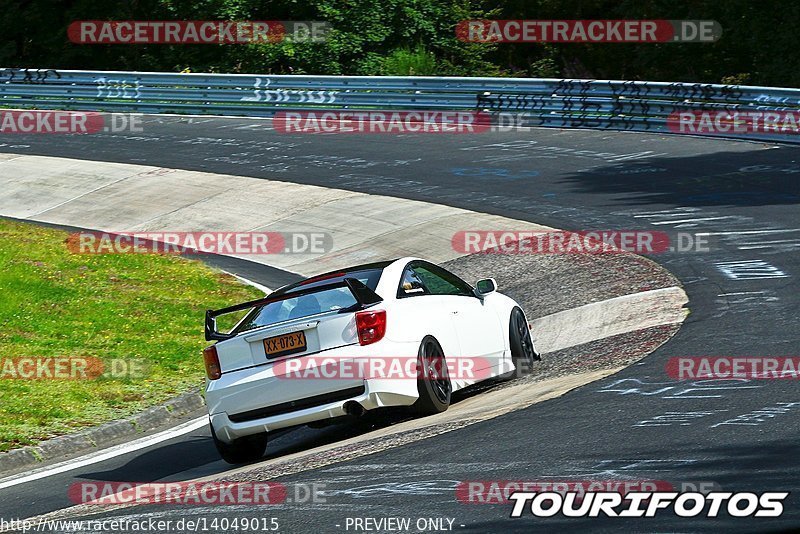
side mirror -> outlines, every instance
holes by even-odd
[[[478,297],[482,297],[491,293],[495,292],[497,289],[497,284],[494,278],[489,278],[480,280],[476,283],[475,292]]]

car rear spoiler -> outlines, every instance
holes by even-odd
[[[276,295],[253,300],[216,310],[205,310],[205,337],[206,341],[230,339],[236,335],[217,332],[216,317],[222,315],[252,308],[283,300],[338,287],[347,287],[351,292],[357,303],[356,307],[360,309],[382,302],[383,299],[367,286],[355,278],[347,278],[330,284],[319,285]]]

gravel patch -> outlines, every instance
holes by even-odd
[[[630,253],[576,254],[500,254],[484,253],[465,256],[447,262],[442,265],[472,284],[480,278],[492,277],[496,279],[501,292],[513,298],[521,304],[531,319],[595,302],[629,294],[681,285],[677,278],[653,261]]]

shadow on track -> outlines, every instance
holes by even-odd
[[[180,480],[223,473],[236,467],[223,462],[216,451],[207,428],[203,428],[184,438],[170,441],[146,450],[124,464],[109,470],[80,473],[80,478],[86,480],[144,482],[164,480]],[[260,461],[276,459],[292,454],[335,443],[383,429],[414,418],[413,412],[406,408],[384,408],[367,412],[359,418],[343,418],[335,423],[321,428],[295,427],[274,432],[271,436],[265,455]],[[510,383],[497,380],[491,380],[453,393],[452,405]]]
[[[782,146],[778,149],[741,152],[720,152],[679,157],[656,157],[645,160],[599,166],[580,172],[571,173],[560,179],[573,183],[578,193],[617,195],[616,201],[638,206],[650,203],[689,206],[751,206],[797,204],[800,199],[800,147]]]

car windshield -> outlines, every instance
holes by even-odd
[[[370,269],[355,272],[339,273],[333,277],[324,275],[316,278],[312,278],[276,292],[276,296],[283,298],[255,308],[242,320],[232,333],[239,333],[289,320],[302,318],[329,312],[336,312],[356,305],[357,301],[347,286],[329,287],[341,281],[346,277],[356,279],[374,291],[382,273],[382,269]],[[314,287],[314,284],[320,284],[319,291],[292,296],[292,294]]]

